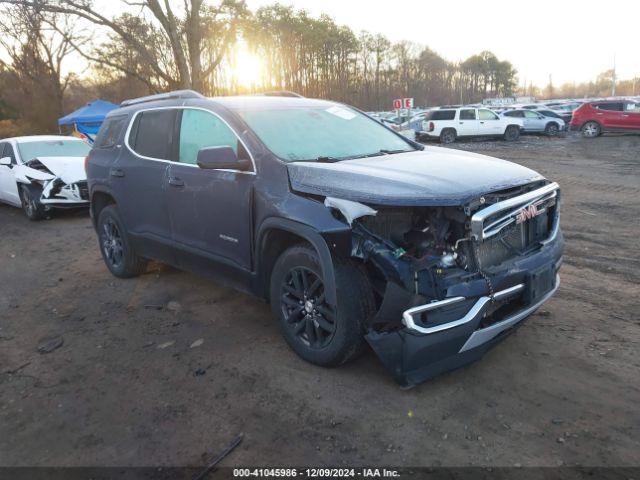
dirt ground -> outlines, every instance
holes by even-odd
[[[536,465],[636,466],[640,464],[640,248],[640,137],[611,136],[588,140],[571,136],[564,138],[525,137],[519,143],[473,142],[454,146],[511,160],[531,167],[562,185],[564,201],[561,219],[567,246],[559,293],[534,316],[477,363],[405,391],[397,387],[372,352],[340,369],[322,369],[303,362],[285,345],[265,303],[189,274],[159,266],[138,279],[120,280],[111,276],[103,264],[89,217],[83,213],[65,213],[40,223],[30,223],[18,209],[0,205],[0,466],[114,466],[201,465],[243,431],[245,441],[225,460],[224,465],[394,465],[399,466]],[[50,353],[37,352],[44,340],[60,336],[64,344]]]

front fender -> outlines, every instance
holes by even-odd
[[[264,220],[260,226],[258,232],[256,246],[257,250],[256,254],[256,258],[262,259],[261,255],[265,248],[264,244],[267,232],[274,229],[286,231],[303,238],[311,244],[317,252],[319,257],[322,270],[322,274],[325,282],[325,293],[327,302],[334,307],[337,305],[337,296],[335,282],[335,275],[330,248],[325,239],[319,231],[308,225],[288,219],[275,217],[271,217]]]

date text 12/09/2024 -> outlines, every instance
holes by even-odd
[[[235,468],[233,471],[233,478],[256,477],[261,478],[294,478],[298,477],[305,478],[399,478],[400,474],[397,470],[382,468],[252,468]]]

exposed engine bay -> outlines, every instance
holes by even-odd
[[[334,214],[350,222],[352,230],[352,257],[362,260],[368,269],[370,281],[379,300],[378,326],[385,329],[400,326],[400,318],[406,306],[424,304],[451,296],[450,288],[474,284],[482,285],[482,291],[477,291],[476,295],[492,295],[494,288],[491,282],[491,272],[534,251],[551,232],[556,221],[555,209],[557,202],[555,191],[548,195],[536,196],[531,202],[506,209],[492,210],[493,205],[505,204],[504,200],[525,194],[544,186],[544,182],[537,182],[522,187],[481,197],[463,206],[455,207],[374,207],[328,197],[324,204],[333,208]],[[474,231],[477,226],[481,216],[480,234]]]

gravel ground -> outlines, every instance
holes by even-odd
[[[19,209],[0,207],[0,466],[110,466],[201,465],[242,431],[246,439],[224,463],[228,465],[465,465],[608,466],[639,465],[640,269],[640,137],[611,136],[588,140],[571,136],[564,138],[525,137],[516,143],[474,142],[455,144],[459,148],[497,156],[531,167],[561,184],[564,198],[562,224],[567,243],[560,290],[535,316],[477,363],[405,391],[399,389],[371,352],[340,369],[323,369],[305,363],[287,348],[265,303],[199,278],[157,264],[138,279],[117,280],[104,267],[88,216],[84,213],[65,213],[39,223],[28,222]],[[38,348],[56,348],[49,353],[38,353]]]

